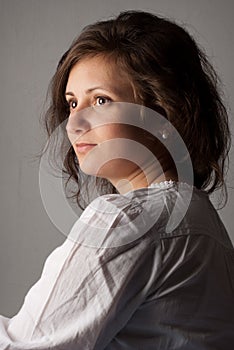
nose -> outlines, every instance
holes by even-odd
[[[75,110],[77,111],[72,111],[69,116],[68,119],[66,126],[66,130],[69,138],[72,143],[73,143],[83,134],[88,130],[90,129],[90,124],[86,117],[86,115],[85,111],[81,110]]]
[[[66,127],[67,135],[72,145],[73,145],[79,140],[81,136],[87,132],[91,128],[89,123],[87,119],[83,113],[79,111],[79,113],[74,111],[75,112],[71,112],[68,118],[67,124]]]

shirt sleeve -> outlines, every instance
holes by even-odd
[[[101,196],[90,205],[75,224],[65,242],[50,254],[44,265],[41,277],[36,284],[31,287],[18,314],[10,319],[0,316],[0,350],[49,349],[89,350],[94,349],[104,349],[111,340],[124,326],[144,299],[157,274],[157,270],[160,264],[160,246],[151,231],[139,231],[139,221],[144,228],[147,221],[147,214],[137,210],[141,207],[120,196],[112,197],[110,201],[106,196]]]

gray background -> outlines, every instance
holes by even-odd
[[[225,98],[230,110],[230,119],[233,131],[234,85],[234,49],[233,22],[234,6],[233,1],[203,0],[146,0],[142,1],[132,0],[107,1],[49,0],[0,0],[0,41],[1,47],[0,84],[0,160],[1,164],[0,199],[1,238],[0,253],[0,314],[11,317],[18,311],[28,290],[39,278],[46,258],[52,250],[63,242],[65,237],[51,221],[44,208],[40,195],[38,176],[38,163],[32,159],[46,140],[39,123],[39,119],[45,108],[44,103],[48,85],[59,59],[80,31],[82,27],[97,20],[106,18],[127,9],[140,9],[150,11],[176,19],[178,23],[186,26],[189,31],[205,49],[223,81]],[[232,149],[228,182],[229,202],[220,214],[234,242],[233,216],[234,194],[234,182],[233,147]]]

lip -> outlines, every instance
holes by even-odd
[[[88,151],[94,147],[98,145],[97,144],[89,143],[78,143],[75,145],[78,152],[80,153],[84,153]]]

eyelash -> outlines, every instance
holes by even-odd
[[[70,99],[72,100],[67,101],[68,106],[71,111],[73,109],[72,105],[73,103],[77,103],[78,102],[74,99]],[[75,106],[74,108],[76,108]]]
[[[103,99],[107,101],[107,103],[111,102],[112,100],[109,98],[105,96],[98,96],[94,99],[97,101],[97,99]]]
[[[76,108],[77,106],[77,100],[75,99],[71,99],[67,101],[68,108],[71,110]],[[108,97],[100,95],[96,96],[94,99],[96,102],[99,99],[103,99],[108,103],[109,103],[113,101]],[[74,103],[76,103],[76,106],[74,107],[72,107],[73,102]],[[104,104],[106,104],[105,102]],[[99,106],[101,106],[100,104]]]

